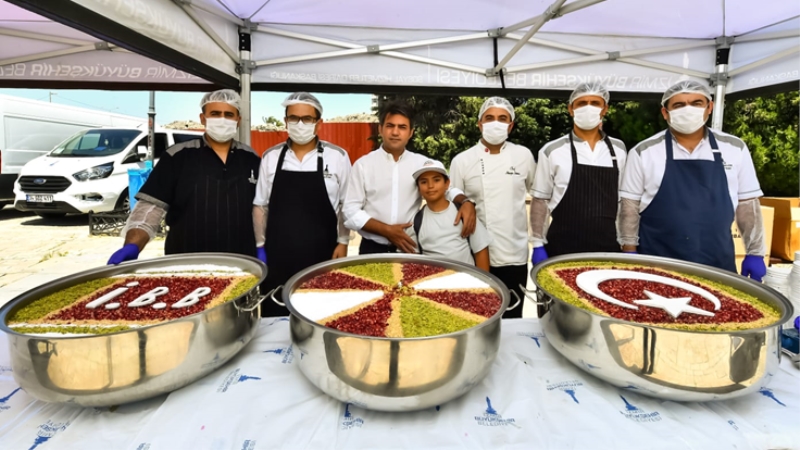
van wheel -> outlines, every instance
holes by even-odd
[[[127,188],[123,190],[123,191],[117,201],[114,209],[115,211],[130,212],[130,205],[129,192]]]
[[[37,212],[35,213],[43,219],[55,219],[62,218],[66,216],[66,213],[51,213]]]

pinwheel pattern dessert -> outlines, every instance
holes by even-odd
[[[595,262],[571,262],[551,265],[537,275],[537,283],[555,297],[586,310],[627,321],[679,329],[699,331],[731,331],[758,328],[771,325],[779,320],[781,314],[777,309],[754,297],[731,287],[703,278],[662,269],[630,264]]]
[[[138,271],[134,273],[87,281],[35,300],[15,311],[8,317],[7,324],[12,330],[27,334],[104,334],[169,321],[197,313],[234,299],[251,290],[259,282],[257,277],[233,267],[196,265],[198,266],[178,266]]]
[[[302,284],[291,296],[290,301],[299,314],[322,325],[346,332],[367,336],[405,338],[434,336],[451,333],[472,327],[484,322],[499,312],[502,302],[500,296],[485,282],[469,274],[422,263],[369,263],[347,266],[318,275]]]

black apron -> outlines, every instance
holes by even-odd
[[[608,147],[612,158],[613,167],[603,167],[579,164],[571,131],[569,135],[572,164],[571,177],[565,194],[551,214],[552,220],[547,235],[546,253],[551,257],[566,254],[588,252],[620,252],[620,247],[617,241],[616,223],[619,189],[619,171],[615,151],[607,135],[603,140]]]
[[[673,137],[668,129],[665,134],[666,160],[665,172],[657,194],[641,215],[639,235],[640,239],[638,253],[673,258],[708,265],[736,273],[735,256],[731,228],[735,214],[730,195],[723,161],[713,132],[706,131],[714,156],[714,160],[675,160],[673,154]]]
[[[208,146],[197,150],[211,153],[197,155],[182,169],[182,173],[191,173],[190,182],[178,184],[175,201],[168,212],[166,220],[169,230],[165,243],[165,255],[202,252],[223,252],[234,253],[256,257],[255,237],[252,228],[252,203],[255,196],[256,180],[254,176],[258,174],[258,160],[253,164],[248,163],[246,150],[231,148],[224,164]],[[221,164],[221,169],[198,167],[199,164]]]
[[[312,265],[331,259],[337,244],[338,219],[329,199],[323,169],[323,146],[318,144],[317,172],[296,172],[283,170],[284,158],[289,148],[287,144],[282,149],[278,162],[269,201],[265,249],[268,263],[268,276],[262,287],[263,294],[281,285],[298,272]],[[261,317],[287,315],[289,311],[269,300],[261,304]]]

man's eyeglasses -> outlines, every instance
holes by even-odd
[[[315,117],[309,116],[289,116],[285,118],[287,123],[292,124],[296,124],[300,122],[304,124],[314,124],[319,120]]]

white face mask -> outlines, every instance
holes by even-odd
[[[509,124],[495,121],[482,124],[482,137],[489,145],[499,145],[508,139],[508,130]]]
[[[221,143],[225,143],[233,139],[237,133],[238,123],[235,121],[223,118],[206,118],[205,131],[212,140]]]
[[[686,106],[675,110],[669,111],[669,125],[677,132],[683,134],[690,134],[701,128],[706,123],[705,112],[706,108],[702,107]]]
[[[597,127],[601,123],[602,119],[600,115],[602,108],[590,105],[587,105],[573,110],[574,116],[574,124],[583,130],[591,130]]]
[[[287,130],[289,137],[293,143],[296,143],[302,145],[308,143],[316,137],[315,131],[316,123],[306,124],[299,122],[295,124],[291,123],[287,124]]]

